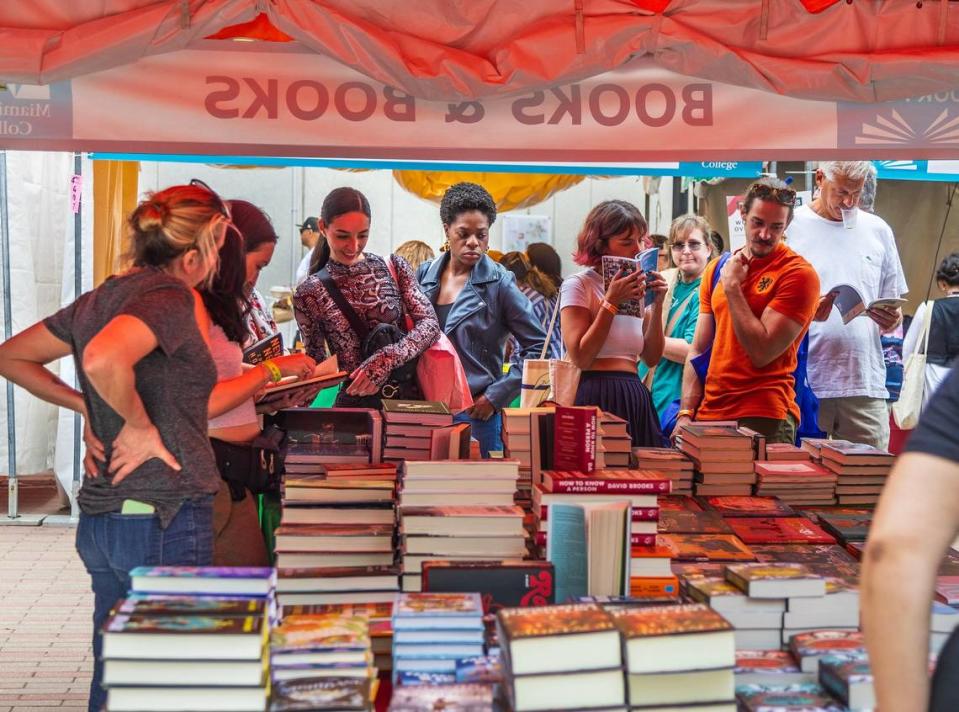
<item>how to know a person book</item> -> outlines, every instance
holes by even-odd
[[[838,284],[828,292],[835,295],[833,305],[839,312],[844,325],[848,324],[851,320],[870,310],[878,308],[887,309],[896,309],[907,303],[906,299],[890,297],[877,299],[866,304],[864,297],[854,286],[847,284]]]
[[[567,470],[590,473],[595,470],[596,462],[598,409],[594,407],[573,407],[557,406],[555,412],[553,450],[553,467],[558,470]]]
[[[574,493],[618,494],[669,494],[671,481],[660,473],[650,471],[630,470],[600,470],[590,473],[571,471],[547,470],[542,473],[540,484],[544,492],[555,493],[569,492]]]

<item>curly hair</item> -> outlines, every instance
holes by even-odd
[[[447,189],[443,196],[440,207],[440,216],[442,224],[446,227],[450,226],[461,213],[472,211],[479,211],[487,217],[490,226],[494,224],[497,214],[497,210],[495,202],[489,192],[480,185],[469,182],[460,182]]]
[[[940,264],[936,273],[936,278],[938,282],[943,282],[950,287],[954,287],[959,286],[959,252],[955,252],[945,257]]]

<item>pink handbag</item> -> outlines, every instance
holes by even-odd
[[[444,402],[454,414],[471,407],[474,403],[465,372],[455,347],[446,334],[441,331],[438,340],[420,355],[417,365],[417,379],[425,400]],[[388,258],[387,263],[394,280],[400,286],[393,260]],[[407,331],[411,330],[414,325],[408,313],[405,317]]]

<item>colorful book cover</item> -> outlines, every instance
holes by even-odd
[[[597,421],[598,408],[592,407],[577,407],[557,406],[555,411],[553,453],[553,467],[559,470],[568,470],[586,473],[594,472],[596,465]]]
[[[671,510],[662,509],[659,518],[659,531],[666,533],[724,534],[730,534],[734,533],[732,529],[718,512],[708,511]]]
[[[735,690],[742,712],[845,712],[844,706],[834,701],[820,685],[813,683],[801,683],[790,685],[760,684],[739,685]]]
[[[731,496],[715,496],[702,498],[703,502],[708,510],[719,512],[722,516],[741,517],[787,517],[795,515],[795,511],[785,503],[775,497]]]
[[[398,675],[397,682],[399,686],[424,685],[449,685],[457,682],[456,675],[451,673],[427,672],[403,671]]]
[[[866,655],[856,654],[837,654],[824,656],[819,662],[819,678],[824,687],[841,700],[848,703],[850,686],[860,684],[873,684],[873,676],[870,663]]]
[[[393,606],[392,602],[382,602],[380,603],[351,603],[284,606],[284,616],[317,615],[329,615],[350,617],[355,616],[362,616],[371,621],[386,620],[391,619]]]
[[[498,622],[508,640],[551,636],[585,634],[616,630],[613,621],[602,607],[592,604],[567,604],[558,606],[527,608],[529,609],[513,608],[503,609],[496,614]]]
[[[827,629],[797,634],[792,637],[789,644],[791,652],[800,659],[812,656],[821,656],[837,653],[866,653],[865,645],[862,633],[858,631],[840,630],[831,630]]]
[[[800,669],[795,659],[790,652],[781,650],[736,650],[736,665],[733,672],[737,674],[759,672],[767,672],[771,674],[784,673],[799,673]]]
[[[681,592],[677,576],[658,577],[634,576],[629,578],[629,598],[634,599],[653,600],[669,602],[675,602]]]
[[[841,546],[818,544],[782,544],[778,545],[752,545],[752,549],[758,561],[765,562],[803,563],[809,567],[813,572],[823,576],[833,576],[853,584],[858,582],[860,567],[859,562]]]
[[[455,683],[470,683],[497,684],[503,682],[503,669],[501,659],[497,656],[477,656],[458,659],[456,662]]]
[[[608,289],[610,284],[622,270],[624,275],[632,274],[638,271],[642,271],[641,265],[637,259],[603,254],[601,262],[602,273],[604,284],[604,291]],[[645,305],[644,301],[629,299],[619,305],[617,314],[634,317],[643,317]]]
[[[735,534],[746,544],[835,544],[834,538],[804,517],[777,517],[773,518],[755,517],[742,518],[731,517],[724,519]]]
[[[346,617],[332,615],[322,616],[304,616],[286,615],[280,625],[271,631],[271,654],[279,656],[286,654],[328,648],[343,650],[364,650],[370,648],[368,619],[362,616]]]
[[[736,585],[747,587],[750,582],[759,581],[787,581],[812,579],[817,580],[823,578],[812,572],[809,568],[802,564],[792,563],[755,563],[753,564],[737,564],[727,566],[726,573],[727,580]]]
[[[698,602],[709,604],[713,598],[729,598],[744,597],[745,595],[741,590],[724,579],[717,577],[710,577],[696,578],[687,578],[686,587],[689,597]]]
[[[423,616],[446,616],[483,615],[482,601],[478,593],[449,593],[407,592],[399,595],[394,606],[394,617]]]
[[[592,473],[552,470],[547,470],[541,473],[541,482],[544,492],[563,492],[587,494],[591,493],[604,494],[668,494],[671,488],[671,481],[660,473],[640,470],[598,470]]]
[[[243,598],[208,596],[198,596],[131,593],[128,597],[120,601],[114,610],[118,613],[137,616],[156,615],[176,616],[177,615],[196,614],[208,616],[254,616],[263,615],[266,608],[265,598]]]
[[[261,632],[264,621],[263,616],[202,616],[192,615],[170,616],[130,616],[123,614],[118,614],[109,619],[104,632],[113,633],[187,634],[191,635],[222,634],[240,635],[257,634]]]
[[[369,710],[371,703],[370,680],[365,678],[325,678],[310,677],[306,678],[275,681],[272,686],[270,712],[297,712],[321,709],[352,710]]]
[[[755,557],[752,551],[735,535],[718,534],[662,534],[657,537],[658,543],[669,548],[672,554],[671,558],[683,561],[754,561]]]
[[[694,578],[704,578],[702,577],[724,579],[725,569],[726,564],[719,562],[712,563],[708,562],[671,561],[671,568],[674,574],[684,581],[687,581]]]
[[[494,689],[492,685],[473,683],[467,684],[398,686],[393,691],[389,708],[391,712],[422,712],[426,711],[461,712],[492,712],[494,701]]]
[[[273,575],[273,569],[268,567],[217,567],[213,566],[203,567],[175,566],[138,566],[130,571],[131,578],[158,578],[162,577],[212,579],[270,579]]]
[[[705,605],[696,603],[643,608],[610,609],[609,614],[625,639],[683,634],[720,632],[733,630],[733,626],[717,612]]]
[[[690,496],[684,495],[671,495],[667,496],[660,496],[658,502],[661,512],[670,511],[679,511],[700,512],[704,511],[703,506],[697,500]]]
[[[422,566],[422,586],[424,592],[478,592],[482,598],[484,613],[493,614],[505,607],[522,607],[552,605],[555,601],[555,573],[553,564],[545,561],[504,560],[493,562],[467,562],[447,561],[425,562]]]

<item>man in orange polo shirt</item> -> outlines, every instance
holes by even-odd
[[[793,375],[798,347],[815,313],[819,299],[820,287],[817,273],[809,263],[786,246],[783,235],[792,217],[796,193],[779,180],[766,178],[751,185],[741,209],[745,225],[746,245],[730,256],[723,267],[714,291],[712,284],[718,259],[707,267],[702,280],[699,315],[695,335],[685,367],[678,425],[691,421],[734,420],[767,436],[768,442],[793,442],[800,414],[795,398]],[[690,362],[712,344],[712,353],[705,389]]]

